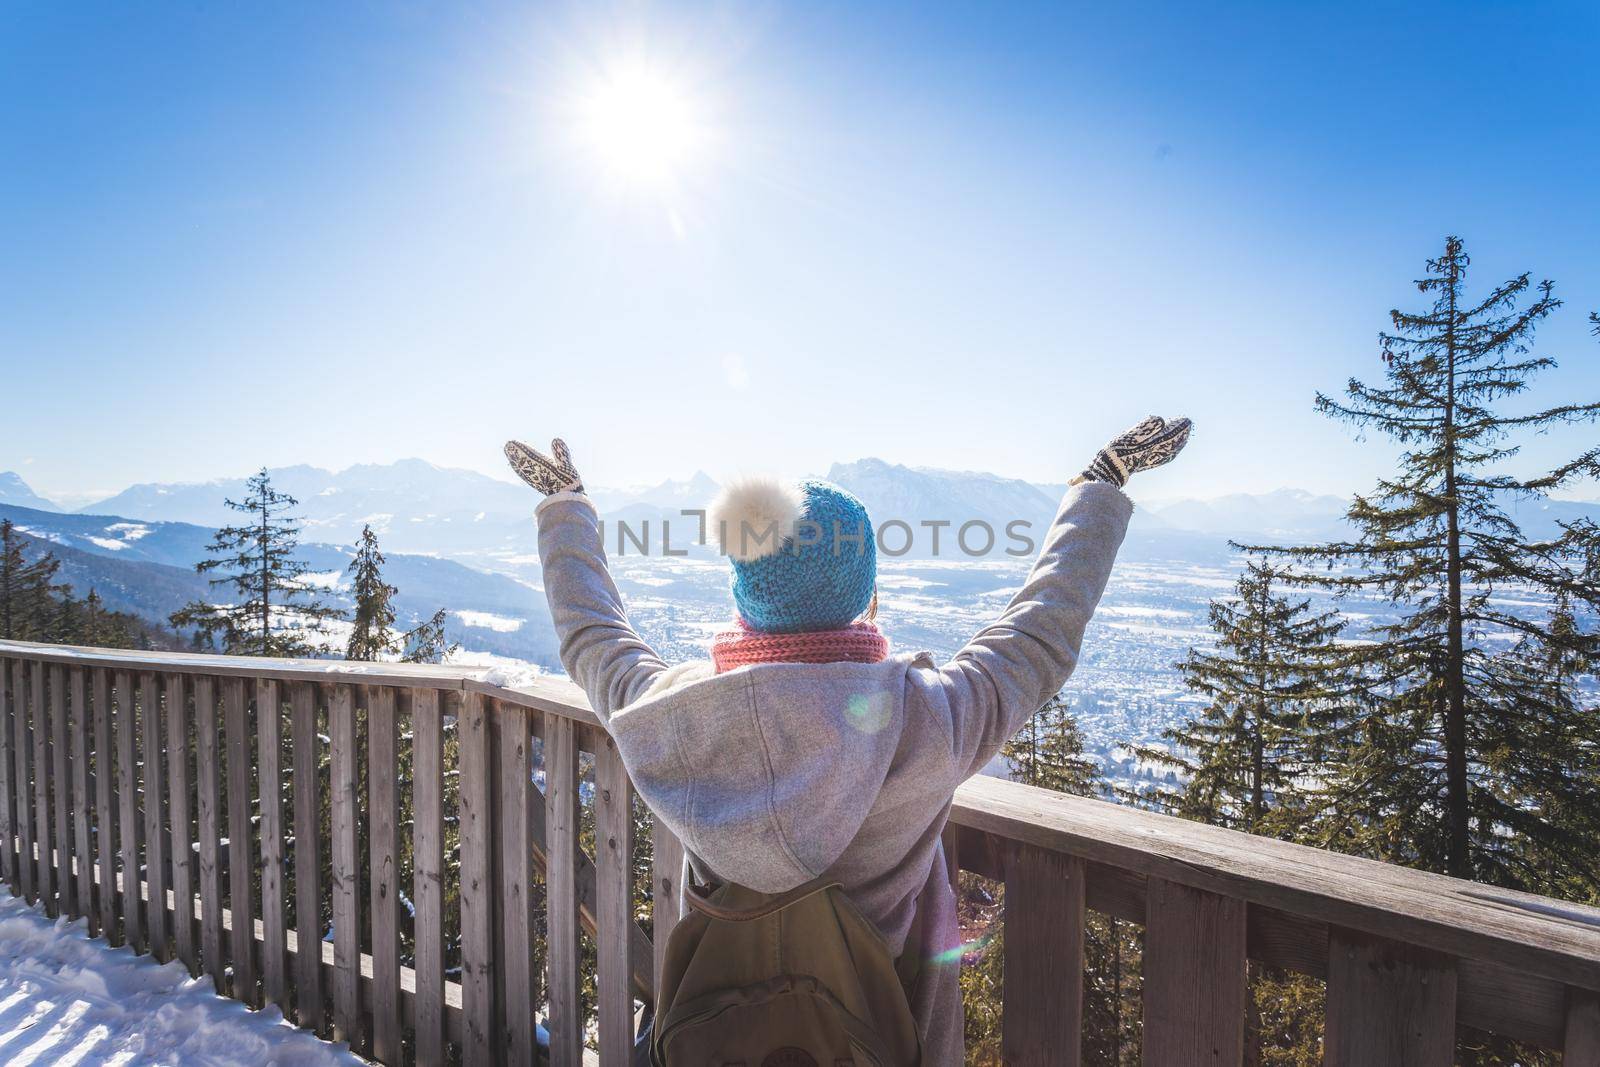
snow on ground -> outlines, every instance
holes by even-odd
[[[329,1044],[287,1023],[275,1006],[258,1012],[214,994],[209,978],[191,979],[180,963],[158,964],[151,958],[87,938],[84,922],[55,921],[0,890],[0,1060],[12,1067],[49,1064],[58,1067],[120,1067],[138,1065],[196,1065],[200,1067],[328,1067],[364,1064],[343,1045]]]

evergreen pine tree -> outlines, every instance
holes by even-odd
[[[348,569],[353,576],[352,593],[355,601],[352,632],[347,646],[346,657],[351,660],[374,661],[393,652],[396,640],[391,630],[396,617],[391,601],[397,590],[383,580],[381,569],[385,561],[370,525],[365,525],[356,553]]]
[[[322,632],[322,622],[342,616],[340,610],[321,604],[301,580],[308,568],[295,557],[300,527],[286,514],[299,503],[292,497],[274,489],[264,468],[248,480],[244,501],[226,500],[227,507],[250,516],[249,524],[219,528],[208,550],[211,557],[195,565],[199,573],[218,572],[223,576],[211,579],[212,586],[231,588],[238,602],[226,606],[193,601],[169,618],[174,628],[190,628],[210,648],[219,645],[228,654],[289,657],[308,655],[320,651],[305,640],[304,634]]]
[[[1026,725],[1003,746],[1002,751],[1012,768],[1012,779],[1029,785],[1082,796],[1097,796],[1104,790],[1097,765],[1083,757],[1082,735],[1064,697],[1058,694],[1031,717]]]
[[[21,535],[10,520],[0,520],[0,639],[25,640],[50,640],[53,632],[55,608],[52,593],[56,591],[53,580],[60,567],[59,561],[49,552],[30,561]]]
[[[1536,890],[1549,888],[1507,852],[1502,835],[1517,833],[1534,852],[1554,854],[1576,842],[1572,811],[1600,807],[1600,778],[1578,779],[1546,764],[1544,754],[1600,741],[1600,720],[1540,699],[1539,679],[1503,673],[1486,634],[1520,635],[1525,663],[1539,662],[1538,650],[1593,650],[1595,636],[1578,628],[1559,634],[1516,614],[1496,595],[1511,587],[1552,598],[1562,593],[1592,608],[1600,603],[1594,572],[1571,565],[1584,537],[1577,528],[1543,541],[1530,541],[1500,505],[1508,494],[1536,497],[1600,469],[1600,449],[1593,449],[1539,477],[1516,478],[1498,469],[1518,451],[1507,439],[1515,431],[1596,419],[1600,404],[1572,403],[1512,415],[1496,403],[1523,393],[1537,373],[1555,365],[1548,356],[1529,354],[1535,326],[1560,305],[1547,281],[1534,288],[1523,273],[1475,302],[1465,292],[1468,255],[1453,236],[1416,285],[1434,301],[1424,312],[1391,312],[1393,329],[1380,335],[1387,380],[1381,387],[1350,380],[1345,402],[1318,394],[1317,410],[1365,429],[1377,429],[1406,447],[1396,472],[1350,506],[1354,537],[1322,545],[1262,549],[1327,570],[1295,570],[1292,581],[1341,591],[1372,590],[1392,601],[1401,614],[1371,629],[1363,657],[1382,695],[1341,724],[1325,767],[1323,844],[1458,875]],[[1585,884],[1600,884],[1600,865],[1591,863]]]
[[[1249,832],[1293,836],[1295,822],[1274,826],[1269,818],[1301,776],[1315,767],[1321,753],[1320,738],[1358,682],[1337,642],[1345,624],[1337,611],[1314,612],[1308,599],[1293,600],[1274,591],[1284,574],[1268,561],[1250,560],[1237,580],[1234,598],[1213,600],[1208,613],[1217,642],[1214,650],[1193,649],[1177,667],[1188,687],[1208,700],[1203,710],[1186,724],[1162,732],[1175,750],[1141,748],[1140,757],[1154,764],[1177,769],[1187,781],[1183,791],[1167,802],[1176,814]]]
[[[439,609],[434,615],[403,635],[402,640],[404,651],[401,658],[403,662],[439,664],[445,662],[459,647],[458,643],[449,641],[445,629],[446,609]]]

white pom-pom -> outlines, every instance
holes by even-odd
[[[804,512],[804,497],[798,487],[770,478],[754,478],[729,483],[708,508],[708,520],[724,553],[743,563],[778,553],[786,540],[793,537]]]

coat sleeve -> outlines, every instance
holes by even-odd
[[[602,542],[599,518],[590,500],[578,493],[560,493],[545,499],[536,510],[540,558],[546,595],[559,644],[560,659],[569,676],[584,689],[596,714],[607,723],[612,713],[634,701],[665,668],[664,662],[629,625],[620,595],[609,574]]]
[[[1063,686],[1076,665],[1084,631],[1102,595],[1134,507],[1123,491],[1105,482],[1089,481],[1068,489],[1028,579],[997,620],[982,630],[944,666],[924,673],[918,686],[930,711],[949,722],[957,782],[979,772],[1020,727]]]

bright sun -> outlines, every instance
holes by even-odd
[[[612,177],[629,184],[652,187],[671,185],[703,154],[708,137],[696,104],[681,84],[645,65],[618,68],[603,75],[580,102],[578,124],[580,136]]]

